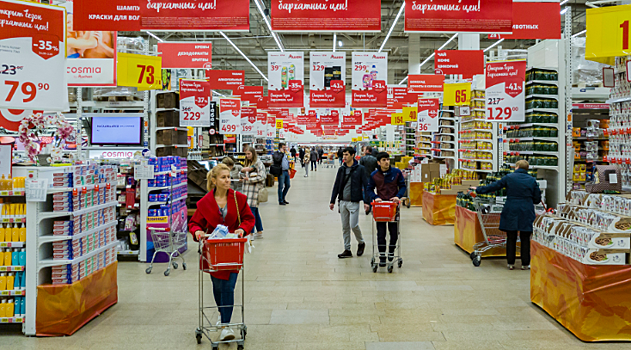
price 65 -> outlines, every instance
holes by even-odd
[[[32,101],[36,98],[38,90],[42,90],[46,91],[50,89],[49,83],[37,83],[37,84],[30,82],[8,81],[9,80],[5,81],[5,85],[10,86],[10,90],[5,100],[7,102],[11,102],[19,88],[23,96],[22,99],[22,103],[27,103]]]

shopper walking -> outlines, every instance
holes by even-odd
[[[340,147],[337,152],[337,157],[339,161],[339,165],[342,166],[343,160],[343,153],[344,151],[342,147]]]
[[[299,150],[299,156],[301,163],[301,164],[304,169],[305,165],[305,159],[304,161],[305,153],[305,149],[304,147],[300,147]]]
[[[310,160],[310,155],[311,153],[308,148],[304,151],[304,159],[305,163],[309,164]],[[307,166],[304,166],[305,170],[305,174],[304,177],[308,177],[309,168],[308,164]]]
[[[314,147],[313,147],[310,154],[311,166],[311,171],[317,171],[317,167],[319,158],[319,154],[317,149]]]
[[[324,151],[322,147],[319,147],[318,150],[318,160],[320,164],[322,164],[323,154],[324,156]]]
[[[292,146],[290,150],[290,156],[294,158],[295,158],[297,154],[296,150],[294,146]]]
[[[392,201],[399,204],[401,198],[406,194],[406,183],[402,173],[399,169],[390,166],[390,162],[389,153],[382,152],[377,155],[377,159],[379,167],[371,175],[368,181],[366,197],[375,202],[386,201]],[[386,267],[386,225],[390,234],[390,240],[388,256],[389,261],[393,261],[398,237],[398,231],[397,222],[376,222],[377,232],[378,248],[380,256],[379,267]],[[365,203],[365,210],[369,211],[369,205]],[[399,214],[397,210],[397,221]]]
[[[516,254],[516,250],[517,232],[520,231],[522,270],[530,269],[530,241],[533,229],[533,223],[535,219],[535,214],[534,205],[541,202],[541,192],[535,178],[528,174],[529,164],[526,160],[521,160],[516,163],[514,172],[505,176],[501,179],[487,186],[477,187],[476,194],[484,194],[497,191],[506,187],[507,198],[500,217],[499,230],[506,232],[507,236],[506,251],[508,267],[511,271],[514,269]]]
[[[195,241],[199,241],[206,232],[211,232],[219,225],[227,226],[230,232],[234,232],[241,237],[248,235],[252,230],[255,224],[255,219],[247,203],[247,197],[243,194],[236,192],[230,188],[231,183],[230,170],[225,164],[218,164],[208,173],[207,182],[208,193],[202,199],[197,202],[197,209],[190,221],[188,227]],[[234,291],[239,270],[228,270],[210,273],[213,286],[213,295],[220,314],[220,322],[223,326],[220,336],[221,341],[235,339],[234,331],[226,325],[230,323],[234,305]]]
[[[353,256],[351,250],[351,230],[352,230],[358,243],[357,257],[363,255],[365,248],[365,244],[359,224],[359,202],[364,200],[363,191],[366,186],[366,177],[364,167],[355,160],[355,149],[351,147],[347,147],[342,151],[343,164],[338,170],[332,193],[330,204],[330,210],[334,210],[335,201],[339,199],[338,207],[341,217],[344,242],[344,250],[337,258],[350,258]]]
[[[245,155],[245,166],[240,170],[244,177],[240,180],[243,182],[243,192],[247,197],[247,202],[255,218],[255,230],[252,230],[255,239],[263,238],[263,227],[258,206],[259,208],[259,191],[265,187],[266,174],[265,165],[259,160],[255,149],[251,146],[246,146],[244,151]]]
[[[226,157],[222,159],[222,163],[226,165],[230,170],[231,179],[232,181],[231,188],[238,192],[242,192],[242,184],[240,180],[241,169],[243,168],[241,164],[237,163],[230,157]]]
[[[273,164],[270,169],[270,174],[277,176],[279,180],[278,189],[278,197],[279,205],[284,205],[289,204],[286,200],[286,196],[289,190],[290,186],[289,163],[287,155],[287,148],[285,143],[279,143],[279,150],[275,152],[272,156],[273,160]]]
[[[368,179],[375,170],[377,169],[378,165],[377,159],[372,154],[372,146],[366,146],[362,147],[363,155],[360,159],[360,164],[364,166],[366,171],[365,170],[367,180],[366,181],[368,184]],[[366,211],[366,215],[370,214],[372,207],[370,203],[368,203],[368,208]]]

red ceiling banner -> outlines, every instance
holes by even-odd
[[[288,32],[294,32],[298,31],[307,32],[381,32],[381,0],[271,0],[271,23],[273,31]]]
[[[73,26],[74,30],[83,31],[140,31],[140,7],[137,0],[75,0],[73,11]]]
[[[435,50],[435,73],[442,75],[462,75],[464,79],[472,78],[473,75],[484,74],[484,54],[482,50]]]
[[[209,81],[211,85],[211,89],[218,90],[233,90],[245,84],[244,75],[244,71],[232,70],[206,70],[206,76]]]
[[[162,59],[162,69],[206,69],[208,70],[212,68],[212,43],[174,43],[158,42],[158,50]]]
[[[513,13],[512,34],[501,35],[499,34],[490,34],[488,39],[561,39],[561,27],[560,2],[513,2]]]
[[[408,94],[408,87],[388,87],[389,92],[388,95],[387,108],[400,109],[405,106],[409,106],[415,104],[418,98],[418,94]]]
[[[381,80],[372,80],[372,90],[353,90],[352,95],[352,106],[355,108],[382,107],[387,107],[387,90],[386,86],[385,81]]]
[[[444,75],[433,74],[416,74],[414,75],[408,75],[408,93],[413,93],[436,92],[442,92],[444,83]]]
[[[172,0],[150,0],[140,6],[141,24],[141,30],[177,30],[200,31],[249,31],[250,5],[250,0],[197,0],[186,2],[176,2]]]
[[[405,2],[405,32],[464,32],[487,33],[512,33],[512,0],[417,0]],[[530,15],[538,14],[540,10]]]
[[[252,105],[257,105],[260,99],[264,97],[264,88],[261,86],[248,86],[242,85],[232,91],[235,96],[240,96],[242,101],[248,101]]]

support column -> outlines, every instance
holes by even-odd
[[[420,74],[420,34],[413,33],[409,33],[408,42],[409,40],[408,63],[408,74]]]

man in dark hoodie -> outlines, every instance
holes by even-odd
[[[385,201],[392,201],[399,204],[401,198],[405,196],[406,192],[406,183],[402,173],[399,169],[390,167],[390,161],[389,154],[385,152],[381,152],[377,156],[379,167],[371,175],[368,181],[366,194],[366,198],[376,202]],[[378,248],[380,255],[379,267],[386,267],[386,222],[376,222],[377,232]],[[388,222],[387,224],[390,235],[390,241],[388,257],[389,261],[393,261],[398,237],[398,222]],[[369,208],[368,204],[364,205],[367,212]],[[375,195],[375,188],[377,192]]]
[[[359,224],[359,202],[364,200],[363,191],[366,186],[366,181],[365,168],[354,159],[356,151],[353,147],[348,147],[343,150],[342,156],[344,163],[338,170],[332,193],[330,204],[330,210],[334,209],[336,199],[339,199],[338,208],[341,215],[344,243],[345,248],[344,252],[338,255],[338,258],[349,258],[353,256],[351,250],[351,239],[350,234],[352,229],[358,242],[357,256],[361,256],[364,252],[365,244]]]
[[[378,163],[376,157],[372,155],[373,149],[370,145],[363,148],[363,155],[360,160],[360,164],[364,166],[366,171],[367,182],[372,173],[378,168]],[[366,215],[370,214],[371,210],[371,206],[368,202],[368,210],[366,210]]]

